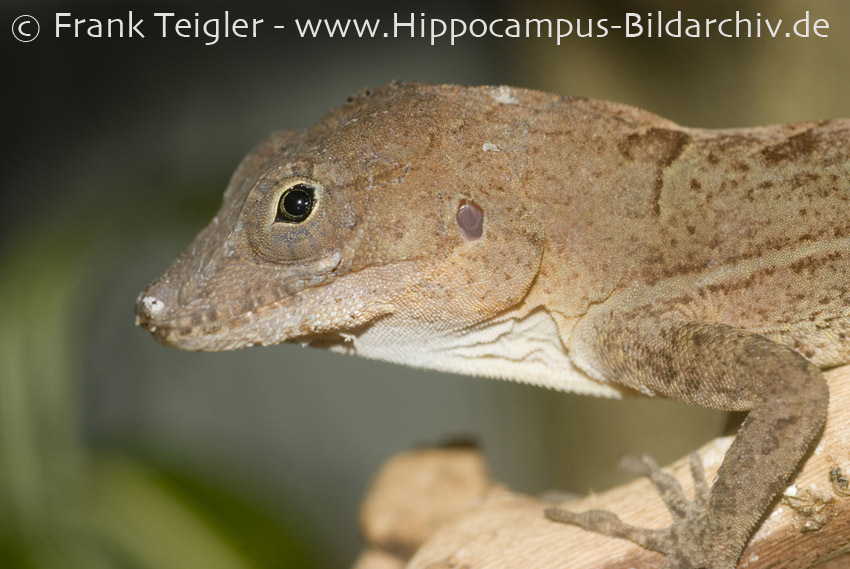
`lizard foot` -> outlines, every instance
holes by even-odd
[[[728,569],[735,568],[740,551],[726,552],[717,546],[723,540],[715,540],[707,516],[709,495],[710,491],[699,454],[695,452],[690,455],[690,466],[695,488],[694,500],[688,500],[677,480],[671,475],[661,470],[651,457],[644,455],[638,459],[633,457],[626,459],[620,464],[627,469],[650,478],[674,520],[670,526],[662,529],[641,528],[625,523],[616,515],[608,511],[594,510],[577,513],[554,507],[546,509],[545,514],[550,520],[579,526],[587,530],[605,535],[629,540],[641,546],[667,555],[661,569]]]

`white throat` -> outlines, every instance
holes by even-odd
[[[501,317],[460,332],[437,332],[408,324],[401,325],[391,317],[379,320],[359,333],[345,336],[345,341],[327,345],[333,351],[417,367],[447,372],[517,381],[564,391],[605,397],[622,398],[622,392],[612,385],[593,380],[573,365],[560,337],[557,324],[547,310],[539,308],[521,317],[508,313]]]

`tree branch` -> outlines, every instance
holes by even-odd
[[[551,504],[540,499],[519,495],[491,482],[481,454],[470,446],[412,451],[392,457],[380,471],[361,509],[361,527],[368,546],[354,569],[433,569],[454,567],[500,569],[550,569],[560,567],[575,569],[612,569],[660,566],[662,556],[626,541],[600,536],[575,527],[551,522],[544,517],[543,510]],[[850,564],[850,365],[826,373],[830,388],[830,408],[823,434],[784,495],[776,501],[743,553],[738,568],[840,568]],[[638,526],[662,528],[672,521],[650,482],[641,478],[613,489],[561,505],[575,512],[602,508],[618,514],[624,521]],[[724,436],[699,449],[709,479],[713,479],[732,438]],[[693,489],[686,456],[668,468],[692,497]]]

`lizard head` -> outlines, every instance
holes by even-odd
[[[500,104],[488,91],[397,83],[355,96],[308,130],[275,132],[248,154],[235,171],[216,215],[172,265],[140,294],[136,306],[137,322],[162,343],[190,350],[221,350],[291,341],[341,342],[377,326],[386,334],[436,333],[476,325],[517,304],[525,297],[538,270],[543,248],[543,225],[510,187],[522,182],[518,142],[504,123],[496,122],[487,110]],[[481,101],[458,101],[464,97],[478,97]]]

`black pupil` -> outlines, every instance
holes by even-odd
[[[279,216],[284,221],[303,221],[310,213],[313,207],[314,199],[312,188],[303,184],[299,184],[287,190],[283,195],[279,204]]]

